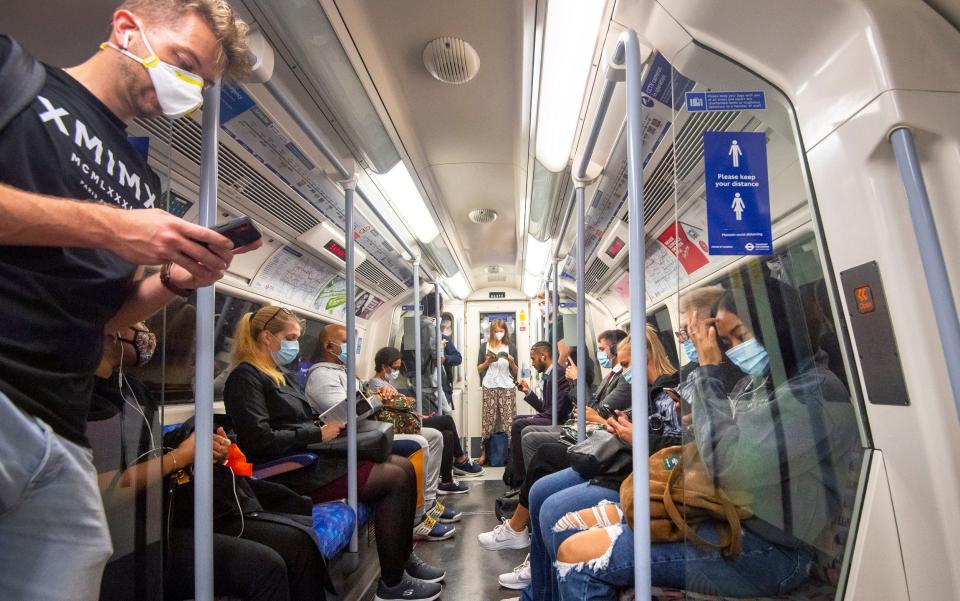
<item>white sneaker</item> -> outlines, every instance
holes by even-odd
[[[522,549],[530,546],[530,537],[526,529],[520,532],[514,531],[509,525],[506,519],[502,523],[489,532],[482,533],[478,535],[478,540],[481,547],[487,550],[514,549]]]
[[[509,589],[518,590],[526,588],[531,581],[530,555],[528,554],[524,561],[519,565],[510,573],[501,574],[498,579],[501,586]]]

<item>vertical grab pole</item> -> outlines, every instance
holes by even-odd
[[[444,415],[444,405],[445,393],[443,389],[443,379],[444,375],[443,358],[444,356],[443,351],[441,321],[442,314],[440,308],[441,299],[439,277],[434,282],[434,292],[436,319],[435,327],[436,337],[436,366],[437,386],[436,391],[437,415]]]
[[[908,206],[933,307],[957,413],[960,418],[960,322],[945,263],[942,249],[923,176],[910,128],[900,126],[891,133],[890,138],[907,197]]]
[[[558,389],[558,341],[559,330],[558,326],[559,306],[558,269],[558,262],[555,258],[552,262],[552,287],[551,291],[552,297],[552,358],[553,362],[552,377],[552,426],[558,425],[558,397],[557,393]]]
[[[417,411],[418,416],[423,416],[422,389],[422,380],[421,325],[420,286],[420,261],[419,257],[415,257],[413,263],[413,287],[414,321],[415,369],[415,392]]]
[[[354,221],[355,217],[355,195],[357,183],[357,177],[355,173],[350,179],[341,180],[340,185],[344,188],[345,214],[346,276],[346,321],[348,352],[347,357],[347,453],[348,503],[355,515],[358,515],[358,493],[357,420],[355,399],[356,375],[356,301]],[[358,539],[357,528],[355,523],[348,550],[355,554],[358,550]]]
[[[632,325],[631,370],[635,376],[631,390],[632,415],[641,417],[635,423],[647,424],[648,409],[645,380],[647,362],[645,325],[646,321],[644,222],[643,192],[641,74],[641,52],[636,32],[627,30],[621,42],[625,47],[628,148],[628,176],[630,317]],[[634,538],[634,571],[635,593],[637,599],[649,599],[651,595],[650,546],[649,511],[649,468],[647,458],[649,454],[649,440],[647,427],[635,428],[632,451],[634,471]]]
[[[585,437],[585,415],[587,388],[586,376],[587,372],[585,368],[588,360],[586,348],[586,332],[585,271],[585,200],[585,180],[575,179],[575,194],[577,225],[576,258],[577,286],[577,330],[578,334],[577,351],[578,374],[577,381],[577,393],[578,441],[583,441]]]
[[[195,601],[214,601],[213,566],[213,470],[212,459],[215,292],[213,285],[197,289],[195,368],[195,429],[199,434],[195,440],[194,486],[194,549]],[[218,158],[218,142],[221,84],[219,80],[203,93],[201,172],[199,207],[200,225],[207,227],[216,225]]]

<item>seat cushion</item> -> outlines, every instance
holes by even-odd
[[[254,477],[260,479],[270,478],[278,475],[306,467],[314,463],[317,459],[317,455],[312,453],[300,453],[270,461],[259,463],[254,466]]]
[[[353,512],[346,503],[337,501],[313,505],[313,525],[318,539],[321,552],[328,560],[334,558],[348,547],[356,519]],[[365,504],[359,503],[358,508],[361,528],[367,523],[374,513],[373,509]]]

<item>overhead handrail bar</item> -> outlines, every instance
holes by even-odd
[[[960,322],[946,266],[919,159],[916,152],[912,131],[906,127],[898,127],[889,136],[906,193],[908,207],[928,287],[949,377],[956,411],[960,419]]]
[[[211,285],[196,290],[195,391],[195,430],[206,435],[197,435],[195,442],[195,457],[208,459],[194,462],[194,551],[195,601],[214,601],[213,567],[213,492],[212,435],[214,431],[213,414],[214,331],[215,325],[215,287]],[[219,80],[203,92],[202,133],[199,207],[199,224],[207,228],[216,225],[217,204],[219,115],[222,84]]]

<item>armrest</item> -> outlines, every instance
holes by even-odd
[[[289,456],[270,461],[259,463],[254,466],[254,477],[260,479],[272,477],[306,467],[312,465],[318,458],[316,454],[312,453],[301,453]]]

